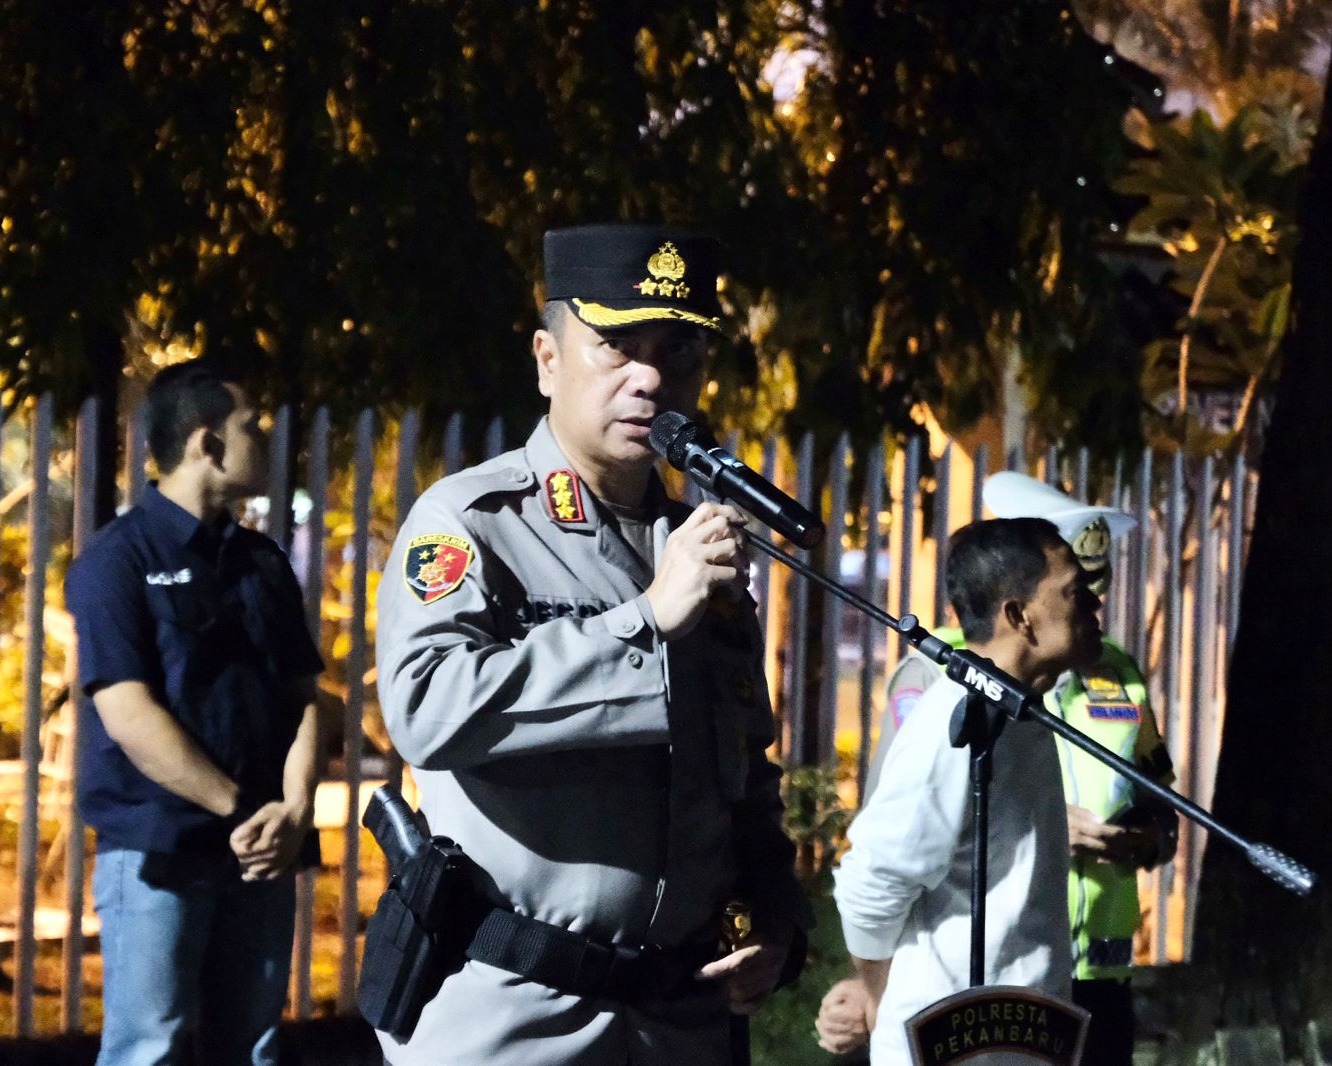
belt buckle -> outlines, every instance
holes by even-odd
[[[654,944],[644,943],[635,948],[625,948],[617,944],[617,963],[623,961],[623,988],[626,999],[639,1000],[653,997],[657,992],[662,979],[664,955],[663,949]]]
[[[691,945],[670,948],[648,943],[642,947],[642,961],[638,971],[640,980],[636,990],[640,1002],[672,1002],[699,996],[707,998],[715,994],[716,982],[699,982],[694,979],[695,972],[710,959],[711,951],[693,950]]]
[[[603,993],[608,993],[613,996],[625,994],[621,990],[636,989],[641,980],[642,949],[637,949],[618,943],[607,944],[610,954],[603,982]]]

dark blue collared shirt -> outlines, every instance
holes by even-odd
[[[99,531],[71,566],[66,582],[66,600],[77,627],[80,682],[86,698],[102,688],[126,681],[141,681],[212,759],[256,803],[281,798],[283,764],[304,709],[291,680],[319,673],[323,664],[307,629],[300,590],[286,556],[270,538],[238,525],[229,515],[210,527],[150,486],[140,504]],[[221,840],[224,821],[147,779],[109,737],[89,698],[83,699],[79,804],[84,819],[97,830],[99,849],[117,847],[168,852]]]

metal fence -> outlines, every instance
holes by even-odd
[[[250,515],[290,551],[306,596],[308,619],[334,669],[322,685],[341,702],[343,756],[325,790],[340,806],[323,823],[337,873],[336,1011],[351,1012],[364,911],[359,819],[367,779],[398,779],[402,765],[367,742],[366,725],[375,715],[372,643],[373,589],[393,534],[424,483],[504,448],[503,421],[488,422],[477,456],[465,454],[462,417],[429,427],[414,411],[384,427],[368,409],[344,430],[321,408],[300,426],[300,476],[289,482],[285,463],[273,462],[267,507]],[[85,833],[76,811],[77,721],[70,708],[44,706],[57,644],[71,644],[68,620],[47,595],[52,559],[78,552],[92,531],[91,495],[100,462],[118,462],[121,503],[133,504],[145,486],[145,449],[140,416],[127,418],[122,457],[95,455],[97,407],[85,403],[75,426],[57,426],[46,396],[0,435],[26,456],[14,486],[3,486],[1,523],[22,512],[26,521],[22,691],[0,693],[21,704],[20,788],[4,812],[17,822],[15,918],[6,933],[14,948],[13,1030],[20,1037],[35,1034],[35,964],[40,939],[61,942],[60,1030],[84,1028],[84,932],[96,929],[85,900]],[[1223,710],[1223,672],[1237,617],[1240,572],[1253,479],[1242,466],[1147,453],[1122,461],[1104,479],[1093,478],[1087,454],[1051,452],[1029,467],[1081,498],[1118,505],[1138,517],[1138,528],[1116,545],[1116,581],[1106,605],[1107,628],[1149,669],[1154,704],[1178,771],[1180,791],[1206,806],[1210,799]],[[929,625],[945,620],[938,547],[952,530],[980,515],[980,484],[991,463],[984,445],[971,454],[937,436],[855,454],[846,440],[837,442],[826,469],[816,471],[812,437],[789,450],[773,441],[736,450],[827,520],[829,533],[821,554],[795,553],[894,614],[914,613]],[[756,561],[753,586],[767,622],[769,679],[780,718],[782,751],[816,750],[818,762],[848,767],[846,802],[855,804],[882,711],[885,671],[903,649],[885,631],[764,557]],[[1147,925],[1139,957],[1159,963],[1185,956],[1202,836],[1186,829],[1177,861],[1144,880]],[[300,876],[290,1012],[300,1018],[313,1014],[315,873]],[[58,912],[39,924],[38,883],[43,847],[48,871],[57,846],[41,838],[52,822],[64,851]],[[274,458],[286,455],[298,421],[284,408],[274,418],[269,440]],[[52,484],[73,500],[71,509],[54,505]],[[815,684],[796,684],[816,663],[823,664]],[[1020,454],[1003,463],[1010,469],[1029,469]],[[62,665],[66,682],[75,670],[71,653]]]

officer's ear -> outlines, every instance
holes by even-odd
[[[210,466],[221,467],[225,456],[225,444],[220,434],[214,430],[201,426],[192,432],[187,442],[186,457],[206,460]]]
[[[538,389],[543,397],[550,398],[552,394],[554,373],[560,356],[559,340],[550,330],[540,329],[533,334],[532,350],[536,362],[538,378]]]
[[[1025,610],[1025,604],[1015,599],[1009,599],[1004,602],[1000,610],[1000,617],[1004,620],[1005,624],[1015,632],[1025,636],[1031,633],[1031,624]]]

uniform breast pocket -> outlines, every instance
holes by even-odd
[[[169,687],[173,680],[179,683],[214,673],[220,651],[216,611],[186,585],[149,588],[148,605],[155,624],[157,641]]]
[[[303,618],[298,611],[287,610],[276,591],[264,584],[256,583],[245,590],[241,603],[237,605],[239,620],[249,641],[255,648],[262,649],[274,662],[281,662],[293,637],[289,625],[303,625]]]

